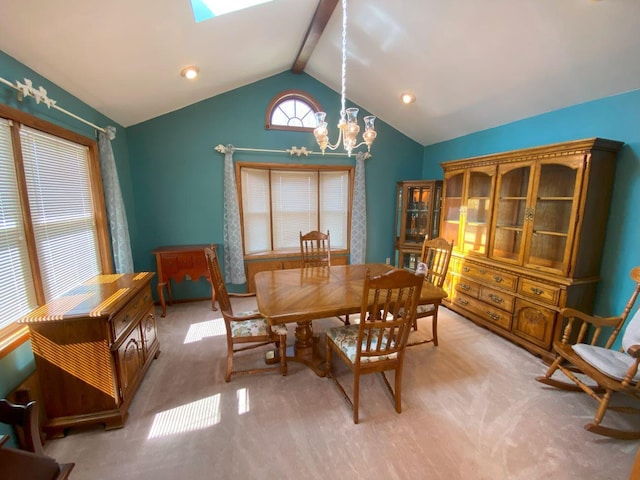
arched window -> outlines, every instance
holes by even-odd
[[[317,101],[310,95],[304,92],[295,90],[289,90],[280,93],[273,98],[266,111],[265,124],[265,129],[299,131],[312,131],[316,126],[316,120],[314,114],[322,109]]]

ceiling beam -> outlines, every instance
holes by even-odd
[[[302,73],[316,46],[339,0],[320,0],[310,24],[304,40],[301,46],[292,68],[292,72],[298,74]]]

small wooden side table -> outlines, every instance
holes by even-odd
[[[161,317],[166,317],[166,305],[164,295],[164,287],[166,286],[169,298],[169,305],[172,305],[173,301],[170,279],[179,283],[188,276],[191,281],[197,281],[203,276],[210,282],[204,249],[210,247],[217,248],[217,244],[203,244],[201,245],[160,246],[151,252],[156,255],[158,281],[157,290],[162,309]],[[212,288],[211,300],[212,310],[217,310],[215,307],[215,290]]]

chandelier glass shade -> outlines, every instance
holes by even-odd
[[[342,142],[344,150],[350,155],[354,149],[366,144],[369,151],[371,146],[377,135],[375,128],[375,121],[376,117],[371,115],[364,117],[364,132],[362,135],[362,141],[358,144],[358,135],[360,131],[360,127],[358,124],[358,108],[345,108],[346,96],[346,41],[347,19],[347,0],[342,0],[342,79],[340,119],[338,123],[339,135],[335,144],[330,144],[328,136],[328,132],[325,112],[315,112],[317,125],[314,131],[314,135],[319,146],[323,154],[328,147],[331,150],[336,150]]]

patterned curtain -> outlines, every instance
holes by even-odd
[[[118,177],[115,160],[111,144],[111,140],[115,138],[115,128],[111,126],[105,128],[106,133],[98,132],[99,155],[107,215],[110,228],[115,269],[117,273],[132,273],[134,269],[128,227],[127,218]]]
[[[364,264],[366,259],[366,234],[367,230],[366,213],[365,163],[365,161],[370,155],[366,152],[358,152],[356,155],[356,162],[354,187],[353,206],[351,230],[351,252],[350,256],[351,264]]]
[[[224,225],[223,229],[225,281],[232,284],[241,284],[246,283],[246,274],[245,276],[239,209],[239,204],[233,160],[234,148],[230,145],[224,149],[225,158],[224,169]]]

